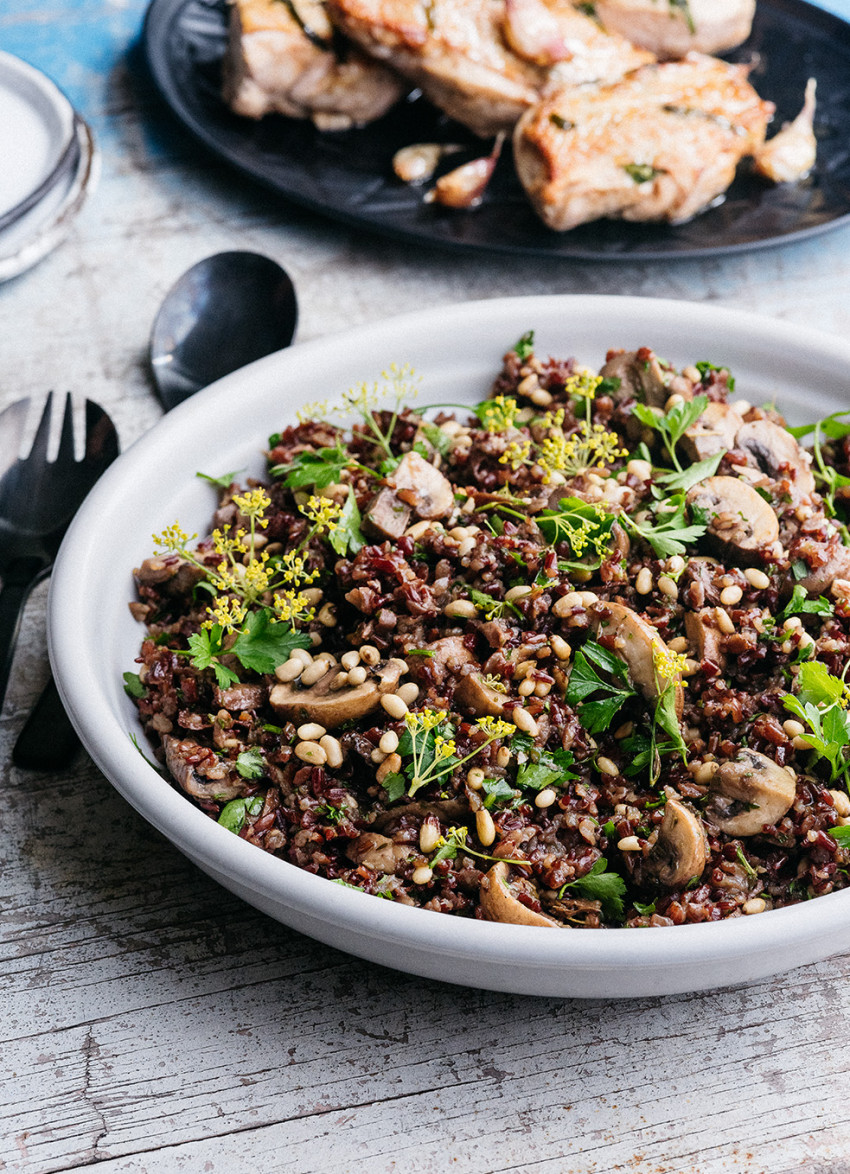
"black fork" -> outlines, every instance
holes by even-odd
[[[65,398],[59,445],[55,460],[47,460],[54,393],[48,396],[29,455],[22,459],[17,456],[30,400],[19,401],[0,414],[0,574],[3,584],[0,594],[0,710],[6,691],[23,607],[32,588],[50,572],[63,537],[77,509],[104,470],[119,453],[118,432],[106,412],[92,401],[85,401],[85,453],[79,461],[75,455],[73,413],[70,393]]]

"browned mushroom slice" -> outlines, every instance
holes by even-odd
[[[560,923],[540,913],[536,912],[520,901],[517,894],[523,892],[536,899],[536,893],[532,884],[523,878],[510,879],[509,865],[503,861],[492,866],[482,881],[480,892],[481,909],[489,920],[506,923],[558,928]]]
[[[777,540],[779,535],[779,525],[775,512],[767,501],[751,486],[736,477],[714,476],[694,486],[687,492],[687,502],[691,508],[704,512],[707,516],[707,537],[721,554],[733,561],[747,563]]]
[[[506,694],[485,683],[483,674],[474,672],[462,678],[458,684],[455,695],[455,702],[464,711],[474,716],[490,715],[496,717],[502,717],[507,698]]]
[[[450,513],[455,503],[453,486],[444,475],[418,453],[413,451],[404,455],[396,469],[386,479],[403,503],[411,508],[417,516],[423,519],[439,519]]]
[[[379,707],[382,695],[394,691],[402,674],[403,662],[397,659],[377,665],[363,684],[335,689],[330,688],[340,673],[339,666],[333,666],[315,683],[308,688],[300,688],[296,682],[275,684],[269,694],[269,702],[279,716],[297,725],[307,722],[315,722],[330,730],[371,713]]]
[[[686,612],[685,617],[685,629],[688,640],[694,648],[697,658],[702,662],[709,662],[722,672],[726,662],[726,654],[723,646],[725,637],[717,625],[717,614],[715,608],[706,608],[696,612]]]
[[[667,888],[677,888],[700,876],[705,868],[708,856],[706,835],[701,820],[695,812],[678,799],[669,799],[666,805],[664,817],[655,842],[640,866],[641,876]]]
[[[786,593],[790,595],[794,585],[800,585],[811,596],[826,594],[835,579],[845,579],[850,577],[850,549],[837,542],[831,546],[823,544],[823,553],[826,560],[821,566],[812,569],[798,581],[789,577]]]
[[[735,440],[735,447],[747,455],[749,463],[775,480],[788,478],[802,497],[815,491],[815,483],[811,468],[811,459],[788,431],[769,420],[763,419],[744,424],[738,431]]]
[[[673,678],[668,677],[658,668],[668,653],[667,646],[654,627],[629,607],[615,602],[602,602],[592,606],[591,612],[596,630],[611,638],[611,649],[625,662],[631,681],[649,702],[655,703],[670,685]],[[677,716],[681,717],[684,700],[681,678],[677,677],[675,681],[675,708]]]
[[[363,516],[363,528],[370,536],[385,540],[395,540],[401,537],[408,525],[411,513],[410,507],[401,500],[393,489],[384,487],[372,499]]]
[[[475,662],[475,656],[466,646],[463,636],[448,636],[424,645],[422,651],[431,652],[431,656],[412,655],[410,659],[411,673],[420,681],[432,682],[438,687],[442,687],[449,675],[460,673],[464,666]]]
[[[216,706],[230,711],[253,711],[259,709],[267,700],[267,689],[266,685],[240,683],[223,690],[218,688],[214,689],[214,701]]]
[[[392,823],[405,817],[415,817],[422,820],[429,815],[435,816],[444,823],[457,823],[469,817],[469,806],[464,799],[448,799],[450,800],[414,801],[397,805],[378,815],[371,826],[381,832]]]
[[[731,836],[748,836],[760,833],[765,826],[772,826],[784,816],[794,802],[796,785],[789,772],[761,753],[748,749],[742,749],[734,760],[728,760],[722,763],[710,784],[711,799],[706,809],[706,816],[722,831]]]
[[[730,405],[718,402],[710,402],[693,426],[686,430],[680,443],[683,450],[691,461],[697,462],[733,448],[739,430],[743,425],[743,420],[739,413]]]
[[[602,378],[619,380],[618,399],[622,399],[634,397],[652,407],[663,407],[671,393],[669,384],[674,372],[663,370],[655,354],[646,347],[629,353],[624,351],[612,356],[599,371]]]
[[[189,739],[181,740],[172,736],[164,736],[162,740],[167,768],[183,791],[194,798],[201,800],[225,802],[248,793],[248,788],[245,782],[209,749]]]
[[[346,846],[346,855],[356,864],[365,866],[382,873],[393,873],[416,854],[416,848],[408,843],[397,843],[385,836],[376,832],[363,832]]]

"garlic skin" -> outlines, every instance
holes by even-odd
[[[761,175],[777,184],[797,181],[808,175],[815,163],[817,147],[813,124],[816,107],[816,80],[810,77],[806,86],[803,108],[794,120],[784,124],[780,131],[761,147],[755,157],[755,170]]]
[[[462,209],[470,209],[478,206],[482,201],[484,193],[497,164],[505,136],[499,134],[491,154],[468,162],[439,178],[434,186],[424,197],[426,203],[437,203],[447,207]]]
[[[402,148],[395,153],[392,164],[395,175],[404,182],[413,185],[424,183],[431,180],[441,159],[447,155],[459,152],[462,148],[459,144],[417,143]]]

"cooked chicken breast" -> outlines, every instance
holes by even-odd
[[[755,9],[755,0],[596,0],[594,8],[597,17],[606,30],[619,33],[634,43],[650,50],[660,58],[680,58],[690,51],[709,53],[723,52],[740,44],[749,36]]]
[[[646,51],[635,49],[620,37],[607,34],[565,0],[407,0],[328,0],[328,11],[334,23],[374,57],[386,62],[420,87],[439,108],[484,138],[512,128],[522,113],[535,103],[554,70],[565,80],[576,83],[617,78],[651,58]]]
[[[320,0],[235,0],[231,9],[228,49],[224,64],[224,99],[237,114],[258,118],[274,111],[295,118],[311,118],[321,130],[332,130],[364,125],[381,116],[401,97],[405,87],[400,77],[383,65],[368,58],[336,34]]]
[[[701,211],[729,186],[740,158],[754,153],[763,141],[773,105],[762,101],[747,80],[747,67],[730,65],[710,57],[690,53],[685,60],[644,67],[615,85],[554,90],[521,118],[514,135],[514,153],[518,174],[537,212],[548,226],[560,232],[600,217],[612,216],[632,220],[685,221]]]

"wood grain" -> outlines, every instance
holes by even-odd
[[[850,1170],[850,1063],[844,1041],[850,1005],[850,958],[837,958],[746,989],[626,1002],[533,1000],[429,982],[362,963],[301,937],[257,913],[207,879],[133,813],[83,754],[70,770],[54,776],[28,774],[9,766],[11,746],[46,676],[44,625],[46,588],[38,589],[27,611],[15,671],[0,724],[0,867],[0,1170],[36,1174],[97,1168],[100,1174],[311,1172],[603,1174],[844,1174]],[[201,257],[227,247],[254,248],[285,263],[300,293],[302,341],[420,306],[512,293],[615,292],[724,302],[842,334],[849,331],[850,235],[846,229],[810,242],[735,258],[664,265],[569,265],[501,258],[453,257],[364,237],[284,204],[211,160],[174,126],[149,89],[135,47],[143,0],[52,0],[49,12],[32,0],[10,0],[0,14],[0,43],[51,72],[94,125],[103,156],[103,180],[63,246],[37,268],[0,288],[0,409],[19,395],[69,388],[108,406],[126,447],[160,417],[145,365],[148,333],[157,305],[175,278]]]

